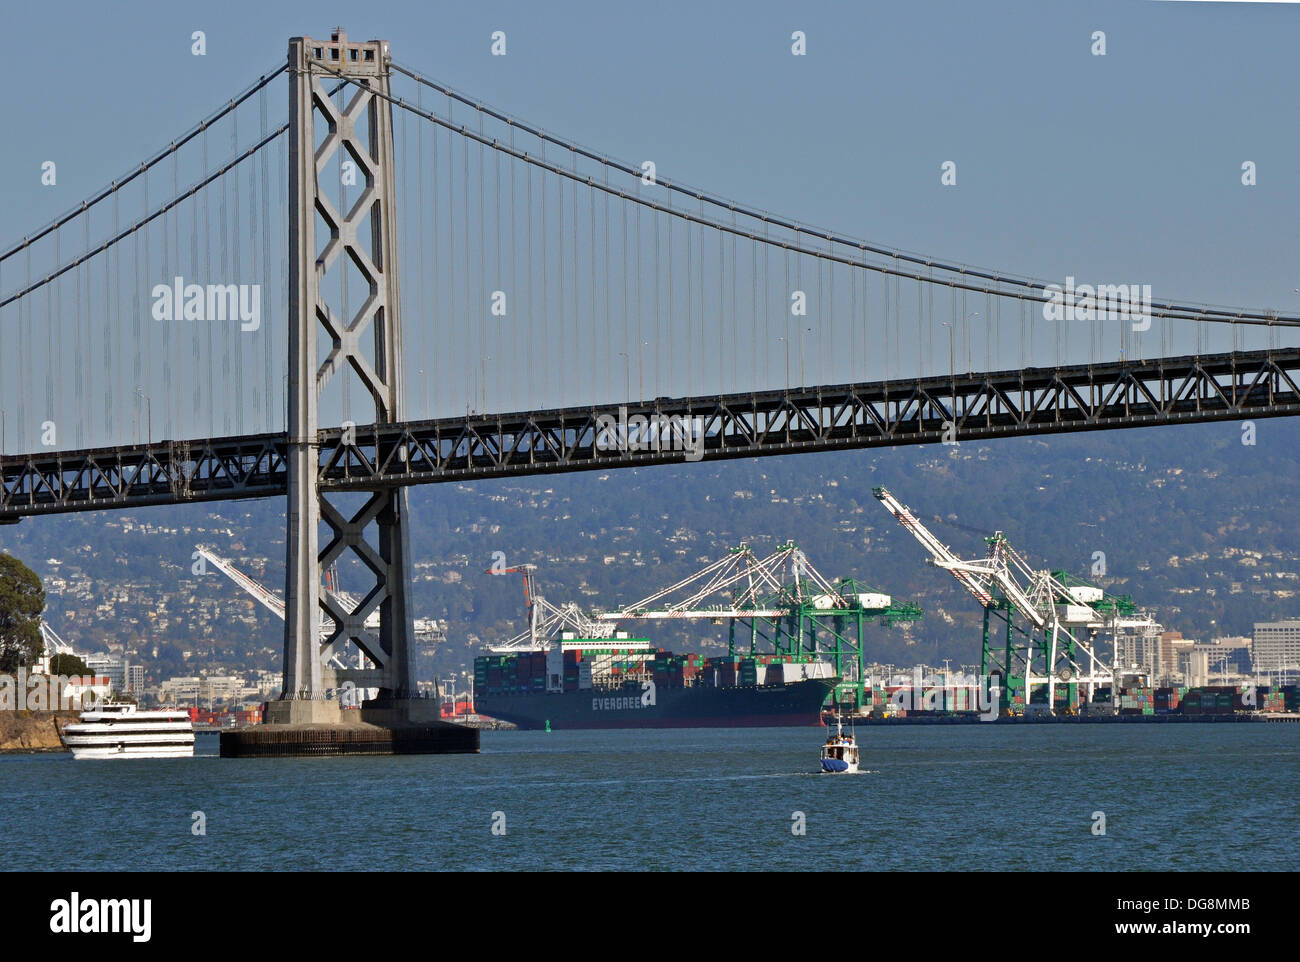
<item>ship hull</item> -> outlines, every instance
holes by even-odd
[[[476,698],[475,711],[526,729],[586,729],[752,727],[820,726],[822,705],[836,679],[813,679],[782,685],[717,688],[702,687],[668,688],[659,686],[650,691],[635,683],[613,691],[581,690],[577,692],[486,695]]]

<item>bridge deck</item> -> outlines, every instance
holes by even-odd
[[[711,459],[992,438],[1300,414],[1300,348],[993,372],[947,378],[905,379],[761,392],[657,400],[626,405],[626,418],[688,419],[695,437],[703,436],[702,458]],[[604,427],[621,418],[618,406],[582,407],[359,426],[346,442],[341,428],[319,433],[318,479],[322,491],[369,490],[396,486],[678,462],[695,456],[678,442],[662,450],[618,443]],[[26,515],[276,496],[286,494],[288,443],[284,434],[261,434],[0,457],[0,523],[13,523]]]

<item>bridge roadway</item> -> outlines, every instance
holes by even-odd
[[[1300,348],[1044,368],[647,401],[627,404],[627,416],[701,419],[704,459],[731,458],[1058,433],[1300,414]],[[319,432],[319,482],[322,492],[363,491],[395,486],[681,462],[689,452],[677,450],[622,450],[600,442],[600,417],[619,417],[617,404],[359,426],[347,444],[339,427]],[[286,435],[264,434],[0,457],[0,524],[14,523],[25,516],[163,504],[279,496],[287,493]]]

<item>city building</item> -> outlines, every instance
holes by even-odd
[[[158,697],[160,701],[179,705],[212,706],[222,702],[235,703],[242,701],[246,692],[243,678],[233,675],[215,676],[177,676],[165,680],[158,686]]]
[[[278,671],[258,670],[254,684],[257,695],[264,699],[270,699],[278,697],[282,688],[282,677]]]
[[[1252,642],[1249,637],[1238,636],[1236,637],[1223,637],[1195,644],[1194,651],[1205,655],[1208,672],[1222,679],[1232,676],[1249,676],[1253,673],[1252,654]]]
[[[1159,646],[1162,629],[1157,623],[1124,626],[1116,633],[1115,642],[1116,649],[1115,654],[1117,664],[1122,670],[1155,675],[1158,667],[1160,656]]]
[[[158,688],[158,697],[161,702],[179,705],[197,705],[201,686],[201,679],[196,676],[171,677],[162,681]]]
[[[1160,633],[1155,652],[1156,656],[1154,668],[1157,683],[1162,684],[1189,683],[1187,679],[1192,670],[1188,657],[1196,643],[1183,637],[1182,633],[1177,631],[1167,631]]]
[[[1255,671],[1260,674],[1277,674],[1290,678],[1300,677],[1300,618],[1272,622],[1255,623],[1252,647]]]
[[[137,697],[144,691],[144,669],[142,665],[136,665],[128,663],[125,670],[125,686],[124,691]]]
[[[107,677],[112,690],[119,693],[126,691],[126,664],[124,659],[121,655],[109,653],[91,653],[83,656],[83,661],[95,676]]]

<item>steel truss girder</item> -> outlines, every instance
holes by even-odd
[[[962,380],[936,379],[829,386],[820,389],[658,400],[628,411],[649,416],[701,419],[704,458],[732,458],[848,448],[943,442],[948,421],[954,423],[956,441],[1126,427],[1300,414],[1300,348],[1283,351],[994,373]],[[603,409],[588,407],[487,418],[452,418],[356,431],[356,445],[341,445],[341,430],[322,432],[321,486],[339,489],[378,483],[406,484],[678,462],[685,452],[604,450],[596,444]]]
[[[702,418],[705,459],[715,459],[942,442],[955,409],[955,440],[960,441],[1300,414],[1300,347],[1281,350],[990,373],[974,377],[887,381],[797,390],[658,400],[627,408],[633,414]],[[683,451],[606,451],[595,445],[599,417],[609,415],[609,408],[576,407],[489,417],[459,417],[356,427],[354,443],[345,445],[341,428],[318,431],[318,486],[325,492],[681,462]],[[0,522],[46,513],[283,495],[286,490],[285,437],[264,435],[14,456],[0,459]]]

